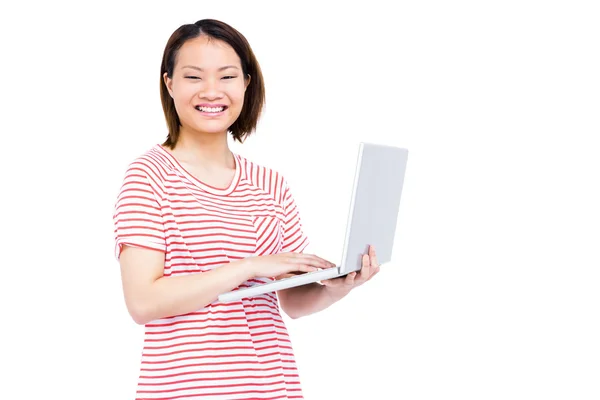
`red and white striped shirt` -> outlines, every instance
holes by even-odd
[[[227,189],[216,188],[203,183],[187,172],[170,153],[157,144],[130,164],[116,203],[114,216],[117,260],[123,245],[155,249],[165,253],[164,277],[205,272],[229,262],[247,257],[287,252],[301,252],[309,243],[302,229],[299,213],[285,179],[276,171],[256,164],[234,153],[236,168],[234,179]],[[229,303],[215,302],[193,313],[156,320],[146,324],[137,399],[303,399],[293,351],[285,324],[281,316],[276,296],[274,292]],[[258,278],[243,283],[240,288],[251,286],[271,278]]]

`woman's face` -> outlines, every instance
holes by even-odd
[[[226,133],[229,127],[233,124],[240,114],[244,103],[244,94],[249,81],[243,74],[240,59],[231,46],[222,41],[204,36],[199,37],[188,41],[182,45],[176,58],[172,80],[164,74],[165,83],[174,101],[175,107],[184,130],[189,130],[202,133],[213,134]]]

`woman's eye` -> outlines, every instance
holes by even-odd
[[[194,76],[185,76],[186,79],[201,79],[201,78]]]
[[[235,76],[226,76],[221,79],[233,79],[237,77]]]

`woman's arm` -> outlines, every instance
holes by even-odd
[[[326,261],[313,255],[294,253],[283,253],[266,256],[249,257],[225,264],[210,271],[179,276],[164,277],[164,252],[155,250],[124,245],[120,255],[121,271],[124,294],[127,308],[136,323],[145,324],[152,320],[189,313],[202,308],[218,299],[219,294],[230,291],[249,279],[261,276],[277,276],[282,274],[313,271],[330,266]]]
[[[247,267],[244,260],[235,261],[224,265],[208,272],[178,276],[163,277],[164,261],[164,253],[159,251],[128,246],[124,245],[120,257],[121,272],[124,295],[127,308],[134,321],[139,324],[145,324],[152,320],[189,313],[200,309],[216,300],[221,293],[230,291],[253,276],[253,269]]]
[[[278,291],[279,302],[281,307],[290,318],[295,319],[321,311],[327,308],[344,297],[349,291],[330,291],[327,286],[317,283],[313,283],[307,285],[299,286]]]
[[[321,284],[317,283],[295,287],[278,291],[279,300],[281,307],[290,318],[294,319],[309,315],[324,310],[344,297],[353,289],[361,285],[370,279],[379,272],[380,268],[374,248],[370,245],[368,253],[363,255],[361,270],[358,272],[353,272],[343,277],[326,280]]]

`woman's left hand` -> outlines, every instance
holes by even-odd
[[[321,283],[327,287],[328,291],[335,292],[343,295],[348,293],[351,290],[361,285],[370,279],[379,272],[380,268],[376,255],[375,250],[373,246],[369,246],[368,253],[363,255],[362,260],[362,267],[360,271],[356,271],[349,274],[344,277],[337,278],[321,281]]]

